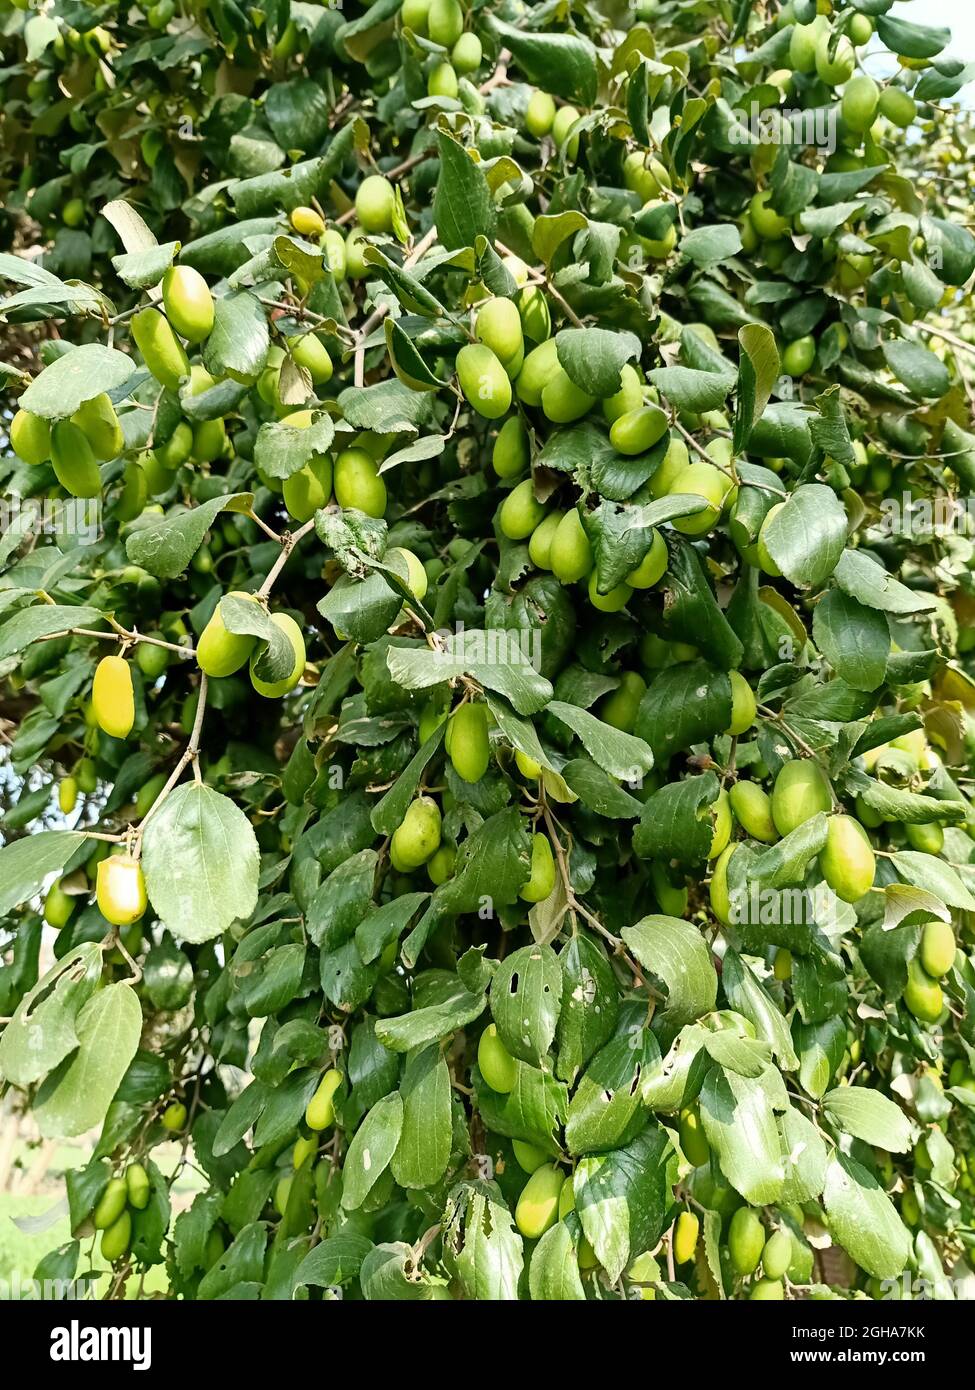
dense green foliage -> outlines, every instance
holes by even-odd
[[[911,1286],[951,1298],[975,1235],[970,1120],[975,1101],[975,809],[969,799],[974,452],[965,293],[975,267],[965,143],[946,107],[968,74],[942,55],[948,34],[889,15],[890,2],[644,0],[642,7],[385,0],[352,12],[293,0],[118,8],[57,0],[38,12],[4,3],[0,238],[9,433],[0,557],[0,717],[10,795],[0,827],[0,1073],[47,1137],[95,1135],[92,1160],[67,1178],[73,1240],[42,1262],[41,1276],[83,1276],[95,1236],[122,1292],[155,1264],[182,1298],[524,1299],[898,1297]],[[170,1202],[173,1143],[206,1187],[175,1217]]]

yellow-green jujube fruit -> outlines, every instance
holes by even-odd
[[[453,846],[442,844],[427,862],[426,868],[429,879],[436,887],[445,882],[452,876],[456,858],[456,851]]]
[[[451,62],[455,70],[462,75],[477,71],[481,64],[483,56],[483,49],[480,38],[474,32],[465,32],[459,37],[451,49]]]
[[[95,721],[103,731],[113,737],[126,738],[131,731],[135,718],[135,705],[131,672],[128,662],[120,656],[112,655],[101,659],[96,668],[92,689],[92,707]]]
[[[450,743],[449,756],[455,772],[467,783],[477,783],[484,775],[490,762],[490,745],[488,729],[487,707],[482,701],[461,705],[452,715],[450,721]]]
[[[779,1280],[787,1273],[793,1258],[793,1240],[791,1234],[783,1228],[779,1228],[769,1236],[762,1253],[762,1267],[765,1278],[769,1280]]]
[[[14,451],[23,462],[32,465],[38,465],[47,461],[51,452],[51,429],[47,420],[24,409],[18,409],[14,416],[9,429],[10,442]]]
[[[464,15],[459,0],[431,0],[427,16],[428,34],[431,41],[449,49],[459,40],[464,28]]]
[[[548,898],[555,886],[556,868],[551,843],[546,834],[535,832],[532,837],[531,869],[529,878],[520,890],[519,895],[522,900],[529,902],[541,902]]]
[[[226,426],[222,418],[200,421],[195,424],[192,431],[191,457],[197,462],[212,463],[223,454],[227,444]]]
[[[826,32],[820,35],[816,51],[815,66],[818,77],[829,86],[836,87],[849,81],[854,71],[856,59],[855,50],[845,34],[840,37],[834,53],[830,54],[830,34]]]
[[[489,419],[497,419],[506,414],[511,405],[512,393],[511,382],[500,359],[490,348],[481,343],[464,345],[458,353],[455,364],[458,381],[466,399],[478,414]]]
[[[315,1134],[308,1136],[300,1135],[295,1142],[292,1154],[292,1165],[295,1170],[300,1169],[307,1160],[314,1157],[317,1153],[318,1147],[318,1140]]]
[[[387,552],[386,560],[395,569],[397,559],[401,562],[398,571],[415,599],[422,601],[426,594],[428,585],[428,576],[423,563],[414,552],[404,547],[393,547]],[[405,565],[406,575],[402,575],[401,570]]]
[[[347,261],[346,242],[339,230],[330,228],[325,230],[320,240],[320,244],[329,268],[336,282],[341,282],[345,280],[347,272]]]
[[[537,760],[526,754],[520,749],[515,749],[515,762],[522,775],[528,780],[538,780],[541,774],[542,766]]]
[[[369,268],[364,259],[364,253],[367,244],[364,239],[367,233],[361,228],[354,228],[349,234],[345,241],[345,253],[346,273],[349,278],[356,280],[364,278],[369,272]]]
[[[515,389],[516,395],[524,404],[534,407],[541,406],[544,388],[560,368],[555,338],[548,338],[528,353],[516,380]]]
[[[941,986],[938,980],[929,975],[917,958],[910,960],[908,967],[908,979],[903,995],[904,1003],[915,1018],[922,1022],[933,1023],[939,1019],[943,1011],[944,1001]]]
[[[775,241],[785,237],[790,230],[790,224],[787,218],[783,217],[770,206],[771,190],[763,190],[754,195],[749,204],[749,215],[757,233],[765,241]]]
[[[292,337],[287,340],[291,355],[296,364],[307,369],[314,385],[324,384],[330,380],[334,370],[331,358],[324,344],[313,332],[297,337]]]
[[[515,486],[505,499],[499,510],[499,523],[501,531],[508,539],[521,540],[528,538],[545,517],[545,506],[535,498],[533,480],[529,478]]]
[[[55,424],[51,433],[51,459],[55,474],[62,487],[74,497],[87,498],[98,496],[101,491],[101,477],[95,455],[87,437],[78,425],[69,420],[61,420]]]
[[[749,1294],[749,1301],[784,1301],[785,1297],[784,1284],[778,1279],[759,1278],[753,1285]]]
[[[626,575],[626,582],[631,588],[646,589],[654,586],[660,580],[667,569],[669,561],[669,555],[665,540],[660,532],[654,528],[652,544],[640,564]]]
[[[101,393],[80,406],[71,417],[72,422],[78,426],[85,435],[96,458],[102,462],[108,462],[118,457],[125,447],[124,434],[113,404],[107,393]]]
[[[105,1189],[94,1208],[92,1216],[92,1224],[96,1230],[105,1230],[114,1224],[127,1205],[128,1193],[125,1177],[114,1177],[109,1179]]]
[[[542,287],[536,284],[528,284],[519,289],[516,300],[521,320],[524,337],[534,344],[539,344],[548,339],[551,333],[551,314],[546,296]]]
[[[646,452],[662,439],[668,428],[668,415],[658,405],[645,405],[629,411],[615,419],[610,430],[610,442],[617,451],[625,455],[632,456]]]
[[[439,806],[431,797],[420,796],[411,803],[400,826],[393,833],[390,844],[390,859],[398,872],[408,872],[423,865],[440,846],[442,820]]]
[[[285,505],[290,515],[301,524],[310,520],[316,511],[328,505],[332,488],[332,464],[328,456],[319,456],[314,458],[300,470],[283,481],[282,494]]]
[[[846,125],[854,132],[861,133],[869,129],[877,114],[880,92],[878,85],[870,75],[861,73],[852,77],[845,86],[841,101],[841,114]]]
[[[703,1129],[697,1109],[686,1108],[679,1115],[678,1136],[682,1152],[692,1166],[699,1167],[710,1161],[710,1147]]]
[[[400,13],[402,24],[412,30],[415,34],[426,35],[431,0],[404,0]]]
[[[727,790],[722,788],[711,808],[714,812],[712,840],[707,854],[708,860],[717,858],[728,845],[734,824],[734,820]]]
[[[181,1101],[174,1101],[167,1106],[161,1117],[161,1123],[168,1132],[175,1133],[181,1132],[186,1125],[188,1116],[187,1107]]]
[[[735,818],[747,835],[764,843],[773,843],[780,837],[772,817],[771,799],[766,791],[755,782],[745,781],[738,781],[729,789],[729,798]]]
[[[445,61],[437,64],[431,69],[427,82],[427,95],[452,99],[456,98],[459,90],[457,74],[451,63]]]
[[[559,1198],[564,1180],[564,1173],[552,1163],[545,1163],[532,1173],[520,1195],[515,1209],[515,1222],[522,1235],[530,1239],[537,1239],[554,1224],[558,1217]]]
[[[784,763],[775,780],[771,799],[773,820],[780,835],[786,835],[819,813],[830,812],[832,805],[829,784],[819,764],[811,760],[794,759]]]
[[[43,916],[46,922],[56,930],[61,930],[67,923],[72,915],[75,905],[75,898],[64,891],[60,881],[56,881],[50,888],[45,896]]]
[[[513,300],[500,296],[493,296],[478,306],[474,329],[476,339],[494,352],[500,361],[505,365],[518,355],[524,345],[521,317]]]
[[[554,575],[564,584],[574,583],[587,577],[593,566],[592,548],[577,509],[572,507],[563,517],[552,538],[549,556],[550,567]]]
[[[385,514],[387,502],[387,490],[376,463],[364,449],[354,447],[342,451],[334,462],[333,483],[336,502],[343,508],[356,508],[371,517],[380,518]]]
[[[535,90],[530,98],[525,111],[525,126],[529,133],[537,139],[543,138],[551,132],[556,113],[556,105],[553,97],[548,93],[541,90]]]
[[[189,375],[189,363],[184,349],[164,315],[156,308],[146,308],[135,315],[131,322],[131,333],[143,357],[147,370],[167,389],[177,391],[182,379]]]
[[[630,363],[625,363],[621,369],[620,377],[621,383],[619,390],[612,395],[601,400],[604,418],[611,425],[621,417],[637,410],[643,405],[643,385],[636,370]]]
[[[500,478],[507,479],[519,477],[530,464],[530,451],[528,435],[524,423],[519,415],[514,414],[502,424],[494,443],[492,453],[492,465],[495,472]]]
[[[888,86],[880,95],[878,103],[879,113],[898,128],[907,128],[915,120],[917,112],[917,103],[912,95],[896,87]]]
[[[180,420],[174,428],[168,439],[154,448],[153,453],[158,463],[170,470],[174,470],[182,465],[191,456],[193,445],[193,429],[187,422]]]
[[[639,707],[647,688],[645,680],[638,672],[628,671],[623,673],[618,687],[606,695],[599,707],[599,716],[602,721],[623,732],[631,732],[634,727]]]
[[[826,843],[819,857],[819,867],[828,885],[843,902],[857,903],[873,886],[876,868],[875,855],[865,831],[856,819],[844,815],[834,815],[828,821]]]
[[[671,495],[685,494],[704,498],[708,505],[699,512],[674,519],[672,523],[674,529],[686,535],[701,535],[710,530],[717,521],[733,483],[729,475],[714,465],[701,460],[687,465],[673,479],[669,491]]]
[[[231,675],[243,667],[253,652],[257,638],[251,635],[232,633],[223,624],[219,602],[205,627],[197,645],[197,661],[201,670],[211,677],[220,678]],[[257,602],[255,595],[242,591],[230,591],[227,597]]]
[[[306,656],[304,637],[301,629],[296,621],[288,614],[279,612],[271,615],[271,621],[283,631],[290,641],[294,654],[294,663],[291,671],[288,675],[277,681],[266,681],[256,674],[256,666],[259,664],[261,653],[255,650],[251,655],[249,665],[251,683],[256,692],[268,698],[281,698],[297,685],[304,671]]]
[[[681,438],[671,438],[666,453],[651,478],[650,483],[650,490],[656,500],[677,490],[673,486],[675,479],[689,466],[689,454],[687,446]]]
[[[679,1216],[675,1225],[673,1241],[673,1250],[674,1258],[677,1264],[683,1264],[693,1259],[696,1252],[700,1227],[699,1219],[696,1214],[684,1210]]]
[[[737,1208],[731,1219],[728,1231],[728,1248],[732,1266],[738,1274],[745,1276],[753,1273],[758,1266],[766,1243],[765,1229],[756,1210],[747,1206]]]
[[[815,359],[816,347],[815,340],[810,334],[789,343],[782,354],[782,370],[787,374],[793,377],[803,376],[811,367]]]
[[[492,1090],[501,1094],[510,1093],[514,1088],[517,1078],[517,1061],[509,1054],[498,1036],[496,1024],[489,1024],[482,1033],[478,1044],[477,1063],[482,1077]]]
[[[613,587],[606,593],[600,593],[597,584],[597,570],[591,569],[588,584],[588,596],[591,604],[600,612],[612,613],[622,611],[633,594],[633,588],[627,583],[623,582]]]
[[[782,572],[771,555],[768,546],[768,529],[772,520],[786,503],[777,503],[770,508],[763,521],[759,534],[755,543],[754,554],[760,568],[766,573],[773,577],[780,577]]]
[[[732,906],[728,880],[728,867],[737,846],[729,843],[717,858],[713,866],[709,890],[709,900],[712,911],[722,925],[729,927],[732,923]]]
[[[577,158],[579,149],[579,134],[574,134],[570,138],[569,133],[572,127],[579,118],[580,113],[574,106],[566,105],[557,110],[552,126],[551,135],[556,145],[565,155],[571,163]]]
[[[526,1173],[530,1175],[538,1170],[551,1157],[544,1150],[529,1142],[515,1139],[512,1143],[512,1147],[516,1161],[521,1169]]]
[[[73,811],[77,802],[78,792],[78,782],[73,776],[67,776],[61,779],[58,789],[58,800],[59,808],[64,815],[70,815]]]
[[[125,1172],[125,1182],[128,1204],[136,1210],[143,1210],[147,1207],[151,1193],[151,1186],[148,1173],[142,1163],[137,1161],[129,1164]]]
[[[288,217],[294,230],[304,237],[313,238],[321,237],[325,231],[325,223],[320,213],[313,208],[305,206],[293,208]]]
[[[323,1075],[316,1090],[308,1102],[304,1117],[306,1126],[315,1133],[323,1132],[334,1122],[334,1097],[342,1082],[342,1073],[335,1068],[330,1068]]]
[[[824,17],[818,16],[810,24],[793,24],[791,31],[788,52],[789,64],[793,71],[806,74],[811,73],[815,68],[818,40],[825,26]]]
[[[213,297],[205,279],[199,272],[190,266],[172,266],[164,276],[162,282],[163,303],[167,319],[176,332],[192,344],[201,342],[208,337],[213,328],[215,313]]]
[[[273,1202],[276,1211],[281,1217],[285,1216],[293,1182],[293,1174],[287,1173],[280,1177],[275,1187]]]
[[[725,733],[732,736],[739,736],[747,731],[753,724],[757,710],[756,698],[749,684],[738,671],[732,669],[729,673],[732,697],[732,714],[731,721]]]
[[[103,1258],[110,1263],[114,1263],[120,1259],[127,1253],[131,1238],[131,1214],[128,1210],[124,1210],[114,1223],[103,1232],[100,1244],[100,1251]]]
[[[144,874],[139,860],[127,854],[110,855],[98,863],[96,873],[96,897],[98,908],[107,921],[116,926],[126,926],[141,919],[145,912],[148,904]]]
[[[913,849],[923,853],[937,855],[941,853],[944,845],[944,833],[942,825],[937,821],[905,825],[905,831],[908,841]]]
[[[569,423],[580,418],[588,412],[595,402],[595,398],[589,395],[576,385],[560,365],[553,373],[543,388],[541,395],[541,405],[546,418],[555,423]]]
[[[953,929],[950,923],[938,920],[932,920],[925,924],[923,928],[919,952],[919,959],[926,973],[933,978],[940,978],[947,974],[954,965],[956,953],[956,941]]]
[[[359,186],[355,196],[355,211],[361,229],[368,234],[378,234],[391,232],[396,201],[395,191],[391,183],[380,174],[374,174],[366,177]]]

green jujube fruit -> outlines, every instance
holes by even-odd
[[[357,509],[374,518],[381,518],[385,513],[387,502],[386,486],[378,470],[377,464],[365,450],[355,447],[342,451],[335,460],[333,480],[335,499],[340,507]]]
[[[896,126],[903,129],[911,125],[916,118],[917,106],[915,98],[910,94],[896,87],[888,86],[881,92],[878,103],[879,113]]]
[[[43,913],[45,921],[56,930],[60,930],[66,925],[73,913],[75,905],[75,898],[65,892],[61,886],[60,881],[56,881],[50,888],[45,896]]]
[[[521,475],[530,463],[530,451],[527,431],[520,416],[514,414],[504,422],[495,440],[492,452],[492,465],[497,476],[504,479],[516,478]]]
[[[74,497],[87,498],[99,496],[101,492],[101,478],[96,458],[87,437],[78,425],[69,420],[61,420],[55,424],[51,434],[51,459],[56,477],[64,489]]]
[[[701,535],[710,530],[717,521],[732,483],[728,475],[713,465],[702,460],[689,464],[675,475],[668,490],[672,495],[683,494],[702,497],[709,503],[702,511],[674,519],[672,523],[674,529],[686,535]]]
[[[565,1175],[553,1164],[547,1163],[536,1169],[529,1178],[516,1203],[515,1222],[522,1235],[530,1239],[537,1239],[554,1224],[558,1217],[559,1199]]]
[[[170,470],[174,470],[182,465],[191,455],[193,444],[193,428],[185,421],[180,421],[175,427],[168,439],[154,448],[153,453],[158,463]]]
[[[249,670],[252,686],[258,693],[267,698],[281,698],[297,685],[304,671],[306,656],[304,637],[301,629],[295,620],[288,614],[279,612],[271,615],[271,621],[283,631],[291,643],[294,653],[294,664],[291,671],[287,676],[275,681],[267,681],[258,675],[256,669],[260,662],[261,651],[255,650],[250,654]]]
[[[944,844],[944,832],[941,823],[935,821],[917,824],[908,824],[904,826],[908,841],[913,849],[920,852],[935,855],[941,854]]]
[[[218,602],[197,644],[197,661],[201,670],[211,677],[218,678],[225,677],[233,674],[244,666],[253,652],[257,638],[248,634],[239,634],[228,631],[223,622]],[[242,591],[230,591],[227,596],[256,602],[255,595]]]
[[[817,814],[830,811],[832,802],[829,785],[819,764],[809,760],[794,759],[784,763],[775,780],[771,799],[773,820],[780,835],[786,835]]]
[[[789,342],[782,355],[782,368],[785,373],[793,377],[803,376],[811,367],[815,359],[816,349],[815,339],[810,335]]]
[[[10,443],[14,451],[21,460],[30,465],[38,465],[47,461],[51,452],[51,429],[47,420],[26,410],[18,409],[14,416],[9,429]]]
[[[308,371],[314,385],[327,383],[333,375],[333,363],[324,343],[313,332],[297,337],[287,338],[288,347],[294,362]]]
[[[762,1267],[765,1278],[771,1280],[779,1280],[787,1273],[793,1259],[793,1242],[791,1234],[786,1229],[780,1228],[772,1233],[766,1242],[762,1255]]]
[[[781,1281],[764,1278],[759,1278],[752,1287],[749,1297],[750,1301],[783,1301],[785,1297],[784,1285]]]
[[[618,687],[605,696],[599,707],[599,717],[602,721],[623,732],[632,732],[640,705],[647,688],[645,680],[637,672],[629,671],[623,673]]]
[[[619,390],[611,396],[603,399],[602,406],[604,418],[611,425],[623,416],[639,410],[643,403],[643,385],[635,368],[629,363],[625,363],[621,369],[620,377],[621,383]]]
[[[441,813],[438,804],[430,797],[422,796],[415,799],[408,808],[402,823],[393,833],[390,844],[390,857],[394,867],[400,872],[408,872],[423,865],[439,847],[441,840]]]
[[[133,1162],[128,1165],[125,1174],[125,1183],[129,1205],[137,1210],[143,1210],[147,1207],[151,1192],[151,1186],[149,1176],[143,1164],[139,1162]]]
[[[431,0],[427,16],[428,35],[432,42],[449,49],[459,40],[464,28],[464,16],[459,0]]]
[[[541,407],[544,388],[560,368],[555,338],[548,338],[527,354],[515,384],[515,393],[524,404],[534,407]]]
[[[873,78],[866,74],[861,73],[852,77],[845,86],[841,101],[841,114],[847,126],[853,131],[861,133],[867,130],[873,122],[877,112],[880,94],[880,90]]]
[[[478,1067],[484,1080],[492,1090],[501,1094],[506,1094],[513,1090],[517,1077],[518,1063],[507,1051],[497,1034],[497,1026],[492,1023],[486,1027],[482,1033],[478,1044],[477,1059]]]
[[[331,1068],[324,1073],[315,1092],[307,1104],[304,1117],[306,1126],[315,1133],[323,1131],[334,1122],[334,1097],[342,1082],[342,1073],[335,1068]]]
[[[526,1173],[530,1175],[537,1171],[550,1157],[542,1148],[525,1141],[514,1139],[511,1143],[515,1158],[520,1168]]]
[[[916,1019],[922,1022],[933,1023],[940,1019],[944,1006],[943,994],[939,982],[927,973],[919,961],[915,958],[908,963],[908,980],[903,993],[903,999],[906,1006]]]
[[[646,589],[654,586],[660,580],[667,569],[669,561],[669,555],[666,543],[661,533],[654,529],[650,548],[638,566],[627,574],[626,582],[631,588]]]
[[[552,538],[549,560],[552,573],[564,584],[574,583],[588,576],[593,564],[592,548],[583,526],[577,509],[573,508],[563,516]]]
[[[712,911],[720,923],[725,926],[731,926],[733,918],[731,899],[727,880],[728,866],[737,846],[729,843],[717,858],[713,866],[709,890],[709,900]]]
[[[457,74],[451,63],[445,61],[435,65],[429,75],[427,83],[427,92],[428,96],[456,99],[459,90]]]
[[[676,1263],[683,1264],[691,1260],[696,1252],[700,1227],[699,1219],[696,1214],[684,1210],[679,1216],[675,1225],[673,1241],[673,1252]]]
[[[511,404],[512,394],[511,383],[502,363],[496,354],[482,343],[464,345],[458,352],[455,365],[459,383],[467,401],[477,413],[488,419],[497,419],[506,414]]]
[[[128,1191],[126,1181],[123,1177],[113,1177],[109,1181],[93,1212],[92,1221],[95,1230],[105,1230],[112,1226],[125,1209],[128,1198]]]
[[[200,343],[209,336],[214,324],[215,308],[212,294],[203,276],[190,266],[173,266],[165,274],[162,281],[162,295],[166,316],[175,331],[192,344]]]
[[[456,773],[467,783],[479,782],[487,770],[490,758],[490,747],[486,705],[482,702],[462,704],[451,717],[449,758]]]
[[[142,355],[148,370],[168,390],[177,391],[182,379],[190,374],[189,363],[185,352],[168,321],[158,309],[146,308],[135,315],[131,322],[131,333]]]
[[[953,968],[956,954],[956,940],[951,924],[940,920],[932,920],[923,926],[919,954],[919,958],[924,971],[933,978],[941,978]]]
[[[70,418],[84,433],[96,458],[102,462],[108,462],[118,457],[125,445],[124,433],[110,397],[105,393],[99,395],[83,403]]]
[[[535,344],[540,344],[549,338],[551,333],[551,315],[547,299],[541,285],[529,284],[519,289],[516,300],[523,329],[523,336]]]
[[[386,178],[379,174],[374,174],[366,177],[360,184],[355,196],[355,209],[357,218],[362,231],[368,234],[379,234],[391,231],[396,201],[395,190]],[[346,247],[348,254],[348,241]]]
[[[480,38],[473,32],[461,33],[451,51],[451,62],[457,73],[464,74],[474,72],[480,67],[483,56],[483,49]]]
[[[547,570],[551,568],[551,545],[556,531],[565,514],[559,510],[554,510],[547,513],[531,534],[528,547],[530,560],[537,568]]]
[[[100,1244],[100,1251],[103,1258],[110,1263],[114,1263],[125,1255],[129,1247],[131,1236],[131,1213],[126,1209],[110,1227],[103,1232]]]
[[[826,844],[819,857],[819,867],[828,885],[842,901],[853,903],[859,901],[873,886],[876,867],[876,859],[868,838],[860,823],[848,815],[834,815],[828,820]]]
[[[687,446],[681,438],[671,438],[666,453],[650,479],[650,489],[654,498],[658,499],[671,493],[676,493],[679,489],[673,486],[676,479],[689,465],[689,455]]]
[[[542,389],[541,404],[545,417],[554,423],[571,423],[586,414],[595,402],[595,398],[582,391],[571,379],[560,365],[553,373]]]
[[[612,588],[604,594],[599,592],[597,578],[597,573],[594,569],[590,571],[588,583],[588,595],[590,602],[598,611],[610,613],[622,611],[633,594],[633,589],[629,584],[622,582]]]
[[[710,1148],[701,1123],[697,1109],[685,1109],[679,1114],[678,1135],[681,1149],[688,1161],[696,1168],[710,1162]]]
[[[522,540],[529,537],[545,516],[545,506],[534,497],[534,482],[529,478],[518,484],[507,496],[501,506],[499,513],[499,525],[503,534],[511,540]]]
[[[550,133],[556,114],[556,105],[553,97],[544,91],[536,90],[529,100],[525,113],[525,124],[527,131],[537,139],[541,139]]]
[[[523,332],[520,314],[513,300],[498,295],[485,301],[479,306],[474,327],[475,336],[479,342],[491,350],[505,366],[523,349]]]
[[[771,799],[766,791],[755,783],[747,781],[738,781],[729,789],[729,799],[735,818],[747,835],[764,843],[774,843],[779,837],[772,816]]]
[[[746,680],[738,671],[732,670],[729,674],[732,693],[732,716],[731,721],[725,733],[731,736],[739,736],[749,729],[754,721],[757,710],[757,703],[754,693]]]
[[[313,459],[297,472],[284,480],[282,490],[283,500],[290,515],[301,524],[310,520],[317,510],[328,505],[332,488],[332,461],[326,456],[320,456]]]
[[[757,1212],[752,1207],[744,1206],[735,1211],[730,1221],[728,1233],[728,1247],[732,1265],[735,1271],[742,1276],[750,1275],[758,1267],[766,1242],[765,1229]]]
[[[551,893],[555,885],[556,868],[551,843],[546,835],[536,832],[532,837],[531,869],[529,878],[518,893],[521,899],[531,903],[544,901]]]
[[[718,857],[727,846],[732,832],[734,823],[728,793],[723,787],[711,808],[713,812],[713,832],[711,844],[707,856],[709,860]]]
[[[617,451],[625,455],[634,456],[645,452],[654,446],[667,431],[669,422],[667,414],[657,405],[647,405],[628,411],[614,420],[610,430],[610,442]]]

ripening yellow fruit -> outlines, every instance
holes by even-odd
[[[316,210],[310,207],[300,206],[292,210],[290,214],[291,225],[302,237],[321,237],[326,230],[324,220]]]
[[[107,921],[118,926],[127,926],[139,920],[145,913],[147,906],[147,895],[144,875],[140,862],[128,854],[111,855],[98,863],[96,873],[96,899],[100,911]]]
[[[305,1113],[305,1122],[308,1128],[317,1133],[329,1127],[334,1122],[334,1097],[342,1082],[342,1073],[331,1067],[323,1076],[314,1094],[309,1101]]]
[[[213,297],[204,277],[190,266],[173,266],[164,275],[162,283],[163,302],[167,318],[174,329],[191,343],[196,344],[208,337],[213,327],[215,312]]]
[[[355,209],[359,224],[363,231],[368,234],[379,234],[391,231],[396,202],[395,189],[383,175],[375,174],[366,177],[359,186],[355,198]]]
[[[682,1211],[678,1218],[675,1227],[673,1241],[674,1260],[679,1264],[686,1263],[694,1257],[697,1247],[700,1226],[699,1219],[694,1213],[687,1211]]]
[[[547,1163],[537,1168],[528,1179],[516,1205],[515,1220],[519,1231],[528,1238],[537,1239],[554,1224],[558,1217],[559,1200],[564,1178],[564,1173],[553,1164]]]
[[[126,738],[131,731],[135,718],[134,693],[130,668],[127,661],[119,655],[103,657],[96,668],[92,689],[92,711],[97,724],[106,733],[113,737]]]
[[[757,710],[756,698],[749,684],[738,671],[732,669],[729,673],[732,696],[732,716],[730,725],[725,732],[729,735],[738,736],[746,732],[754,721]]]
[[[531,875],[519,892],[519,896],[525,901],[534,903],[544,901],[551,893],[555,886],[556,870],[551,843],[545,834],[535,833],[532,837]]]

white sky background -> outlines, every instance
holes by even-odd
[[[975,61],[975,0],[897,0],[890,11],[891,15],[912,22],[928,26],[948,28],[952,34],[952,41],[942,57],[949,55],[967,62]],[[975,104],[975,84],[971,84],[953,99],[968,106]]]

